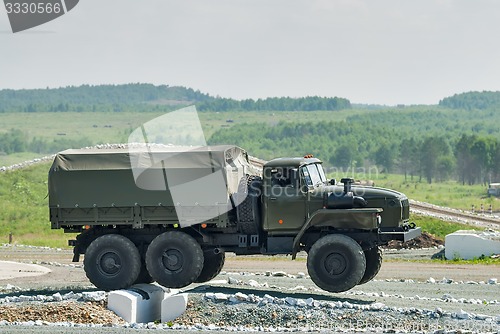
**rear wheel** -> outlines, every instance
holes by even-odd
[[[309,274],[314,283],[321,288],[327,291],[334,292],[341,292],[349,290],[358,284],[361,280],[364,274],[366,265],[366,260],[362,249],[358,243],[348,236],[343,235],[331,234],[323,237],[313,244],[308,254],[307,262],[307,266]]]
[[[204,261],[203,252],[197,241],[192,237],[184,232],[176,231],[170,231],[157,236],[151,243],[146,252],[146,266],[149,273],[154,280],[161,285],[170,288],[179,288],[184,287],[194,282],[198,277],[202,270]]]
[[[374,278],[378,273],[381,267],[382,263],[382,253],[378,246],[373,248],[363,251],[366,259],[366,267],[364,275],[360,282],[357,284],[363,284],[368,282]]]
[[[115,234],[107,234],[99,237],[92,241],[85,252],[84,267],[87,276],[92,283],[99,289],[108,290],[122,289],[128,287],[134,283],[139,275],[141,263],[139,252],[134,243],[124,236]]]
[[[217,276],[221,271],[224,265],[225,259],[225,253],[222,251],[216,254],[214,248],[208,248],[204,250],[204,263],[203,268],[199,276],[195,281],[197,283],[202,283],[207,282],[211,280]]]

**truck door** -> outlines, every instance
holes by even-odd
[[[304,223],[306,215],[306,195],[300,189],[299,185],[298,172],[297,168],[287,167],[274,167],[265,172],[267,179],[264,188],[264,204],[265,216],[264,229],[271,232],[276,231],[284,232],[288,231],[292,232],[300,229]]]

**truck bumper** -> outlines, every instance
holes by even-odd
[[[379,233],[379,238],[380,236],[381,241],[386,242],[393,240],[398,240],[404,242],[405,242],[418,237],[422,234],[421,228],[420,227],[416,227],[408,230],[401,229],[403,228],[397,229],[393,229],[385,230],[381,229]]]

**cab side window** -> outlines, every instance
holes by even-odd
[[[277,186],[281,187],[292,186],[291,176],[291,172],[290,168],[276,168],[271,171],[271,175],[272,187]]]

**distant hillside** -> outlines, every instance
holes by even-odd
[[[479,109],[500,108],[500,92],[498,91],[494,92],[490,91],[484,91],[482,92],[471,92],[456,94],[450,97],[445,98],[439,102],[440,106],[446,107],[454,109],[467,109],[465,110]]]
[[[94,112],[149,111],[166,111],[183,106],[195,104],[200,111],[301,111],[324,110],[339,110],[351,108],[350,101],[344,98],[334,97],[320,97],[316,96],[296,98],[284,97],[273,97],[255,100],[251,99],[239,100],[211,96],[191,88],[176,86],[144,84],[109,85],[87,85],[50,89],[30,89],[14,90],[8,89],[0,90],[0,112],[61,112],[74,111],[79,112],[90,111]]]
[[[87,85],[50,89],[34,89],[12,90],[8,89],[0,90],[0,112],[20,111],[24,112],[51,111],[61,112],[66,111],[108,111],[98,107],[105,105],[135,105],[147,103],[167,105],[190,104],[214,99],[207,94],[185,87],[161,85],[157,86],[150,84],[127,84],[123,85],[105,85],[93,86]]]

